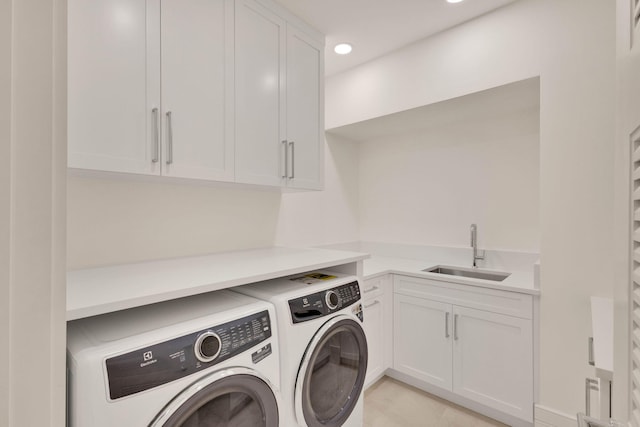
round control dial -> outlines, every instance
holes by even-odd
[[[325,300],[328,307],[333,310],[337,308],[340,302],[340,298],[339,297],[334,291],[330,290],[325,295]]]
[[[194,348],[195,354],[198,360],[205,363],[213,361],[219,354],[221,350],[222,344],[221,340],[218,335],[211,331],[207,331],[200,335],[196,341]]]

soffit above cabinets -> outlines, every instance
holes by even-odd
[[[325,61],[325,76],[335,74],[447,29],[463,23],[518,0],[469,0],[451,5],[444,0],[348,0],[276,0],[281,4],[326,35]],[[340,42],[349,42],[355,47],[350,55],[336,55],[333,51],[333,47]]]
[[[441,126],[454,126],[458,123],[475,122],[492,119],[521,112],[531,111],[539,114],[540,98],[540,79],[535,77],[455,98],[352,124],[325,130],[329,133],[353,141],[360,142],[413,132],[419,132]]]

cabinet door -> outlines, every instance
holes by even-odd
[[[532,421],[533,415],[532,327],[530,320],[466,308],[454,306],[455,329],[453,369],[454,374],[453,391],[460,395],[519,418]]]
[[[68,166],[74,168],[146,174],[160,174],[159,162],[154,162],[158,126],[152,111],[160,106],[160,44],[159,25],[160,0],[68,0]]]
[[[284,108],[285,94],[284,68],[285,68],[286,29],[284,20],[259,4],[252,0],[239,0],[236,2],[235,53],[236,125],[235,129],[236,145],[236,158],[235,169],[237,182],[278,186],[283,185],[286,181],[284,157],[287,147],[285,140],[285,112]]]
[[[365,387],[369,386],[371,382],[381,375],[385,371],[384,362],[384,348],[392,344],[389,342],[390,336],[384,336],[384,315],[386,302],[381,294],[380,296],[368,299],[363,301],[364,314],[363,312],[364,323],[363,326],[367,340],[368,350],[368,357],[367,372],[365,382]]]
[[[229,181],[233,179],[233,0],[162,0],[161,23],[162,69],[163,149],[163,175],[179,177]]]
[[[450,390],[452,385],[452,349],[451,318],[451,305],[425,299],[410,297],[399,294],[394,294],[394,369],[434,385]]]
[[[286,81],[287,97],[287,140],[289,151],[288,180],[287,185],[295,188],[314,189],[321,189],[323,181],[324,165],[323,157],[324,149],[323,106],[323,77],[324,71],[323,58],[324,46],[293,26],[287,25],[287,77]]]

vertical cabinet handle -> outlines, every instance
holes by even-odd
[[[158,129],[159,125],[158,120],[158,108],[152,108],[153,124],[153,133],[154,137],[153,142],[153,147],[152,162],[156,164],[159,160],[159,133]]]
[[[295,146],[295,142],[290,140],[289,145],[291,149],[291,172],[289,176],[289,179],[294,179],[295,175],[295,151],[294,153]]]
[[[450,314],[449,312],[445,312],[445,338],[449,338],[450,337],[449,328],[449,320]]]
[[[281,142],[284,149],[284,172],[282,176],[282,178],[286,179],[288,175],[288,149],[287,142],[286,140],[282,140]]]
[[[458,340],[458,319],[459,315],[457,314],[454,315],[453,324],[453,328],[454,340]]]
[[[166,114],[167,120],[167,157],[166,164],[169,165],[173,163],[173,143],[172,120],[172,112],[168,111]]]
[[[588,364],[592,366],[595,366],[594,353],[594,346],[593,348],[594,341],[593,337],[589,337],[588,340]]]
[[[590,391],[594,390],[595,391],[599,390],[598,386],[598,382],[596,379],[586,378],[585,383],[585,414],[590,417],[591,411],[591,406]]]

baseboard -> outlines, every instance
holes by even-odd
[[[451,392],[432,385],[406,374],[400,372],[393,369],[386,370],[386,375],[392,378],[417,388],[461,406],[506,424],[512,427],[531,427],[535,426],[532,422],[523,420],[513,416],[501,412],[457,395]]]
[[[550,408],[540,405],[535,405],[534,410],[534,427],[577,427],[577,416],[572,416]]]

